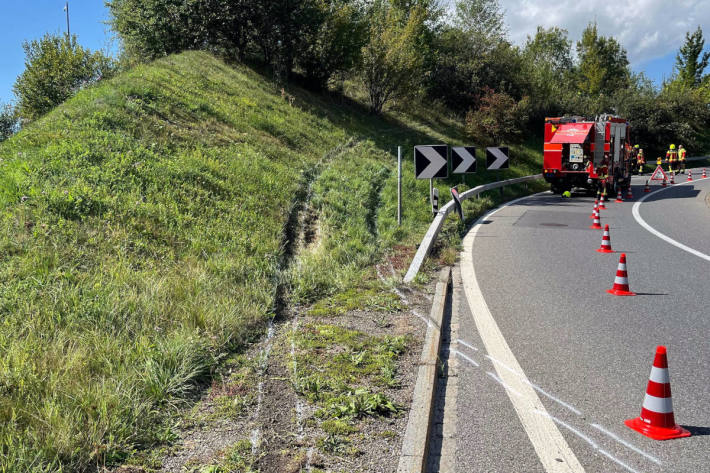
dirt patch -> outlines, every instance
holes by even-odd
[[[335,298],[335,304],[345,304],[347,311],[311,312],[312,307],[291,308],[273,327],[270,336],[223,363],[222,371],[196,404],[183,414],[176,441],[129,465],[121,466],[115,473],[163,472],[178,473],[219,473],[233,471],[272,473],[329,472],[396,472],[426,326],[422,313],[428,315],[433,284],[422,288],[387,286],[381,276],[362,291],[360,308],[351,299]],[[389,381],[383,384],[380,369],[365,374],[346,394],[356,396],[364,389],[374,396],[381,396],[398,408],[395,414],[370,413],[334,415],[322,398],[313,397],[297,384],[301,372],[295,361],[304,359],[325,360],[340,357],[351,357],[356,365],[363,353],[354,351],[346,344],[310,345],[299,342],[315,327],[327,327],[335,333],[344,333],[348,340],[358,340],[378,356],[384,356],[379,341],[406,340],[406,348],[397,354]],[[379,287],[383,294],[396,294],[399,304],[372,303],[372,287]],[[397,265],[388,260],[377,267],[379,274],[394,275]],[[328,377],[326,368],[321,375]]]

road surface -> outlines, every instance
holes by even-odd
[[[457,329],[449,347],[456,382],[445,393],[449,437],[442,450],[453,455],[439,471],[474,472],[534,472],[557,471],[617,472],[710,472],[710,221],[710,179],[700,180],[700,170],[694,170],[695,181],[644,195],[643,184],[648,177],[633,178],[634,201],[607,204],[608,210],[601,212],[602,225],[609,224],[614,254],[598,254],[602,231],[589,229],[593,198],[580,195],[568,200],[546,192],[504,207],[474,226],[465,240],[460,266],[455,273],[455,312],[451,322]],[[639,415],[656,346],[667,345],[675,419],[693,433],[693,437],[662,442],[651,440],[626,427],[622,421]],[[639,294],[634,297],[618,297],[605,293],[613,284],[620,252],[626,252],[631,290]]]

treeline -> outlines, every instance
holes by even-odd
[[[381,113],[389,104],[411,102],[442,106],[464,119],[472,139],[481,144],[513,141],[529,133],[541,134],[543,117],[567,114],[590,116],[612,112],[631,120],[636,140],[651,153],[661,152],[670,143],[682,143],[692,153],[708,147],[710,118],[710,76],[703,74],[709,62],[701,29],[687,33],[668,81],[658,88],[642,74],[631,72],[625,48],[615,38],[602,36],[591,22],[575,42],[563,28],[540,28],[521,46],[513,45],[508,38],[503,13],[497,0],[458,0],[450,10],[435,0],[194,0],[108,0],[112,27],[121,39],[124,51],[120,62],[125,66],[188,49],[208,50],[227,59],[269,68],[279,82],[296,81],[316,91],[342,87],[345,81],[360,88],[373,113]],[[20,113],[25,99],[19,95]]]

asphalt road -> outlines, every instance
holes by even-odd
[[[589,229],[593,198],[580,195],[568,200],[548,193],[527,198],[500,210],[482,222],[473,241],[472,258],[476,279],[486,303],[508,346],[547,412],[538,414],[551,419],[586,472],[710,472],[710,262],[671,244],[641,226],[632,216],[632,206],[643,195],[649,196],[637,209],[643,220],[659,232],[703,254],[710,255],[710,179],[700,180],[700,170],[694,170],[694,183],[670,187],[653,194],[643,194],[643,184],[648,176],[634,178],[634,201],[608,204],[601,215],[602,225],[609,224],[614,254],[598,254],[602,231]],[[459,290],[458,342],[451,345],[458,354],[457,390],[445,394],[456,397],[456,472],[533,472],[552,471],[544,466],[521,421],[520,406],[514,407],[511,398],[519,397],[501,384],[502,367],[492,361],[465,295]],[[662,442],[651,440],[626,427],[622,421],[639,415],[655,351],[658,344],[667,346],[676,422],[690,429],[693,437]],[[618,297],[605,293],[613,284],[620,251],[627,254],[630,288],[639,294],[634,297]]]

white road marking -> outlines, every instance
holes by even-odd
[[[485,373],[505,388],[506,392],[511,393],[519,397],[522,397],[523,395],[508,385],[502,380],[494,373],[488,371]]]
[[[545,412],[535,411],[538,414],[548,418],[561,425],[589,444],[594,449],[626,469],[632,473],[640,473],[628,465],[598,446],[599,445],[586,435],[560,419],[550,415]]]
[[[604,455],[616,463],[628,470],[629,472],[634,473],[640,473],[623,462],[618,459],[614,457],[603,449],[598,449],[599,453],[603,454]]]
[[[548,417],[536,415],[533,411],[546,412],[545,408],[531,385],[523,381],[526,377],[502,334],[489,309],[477,281],[473,260],[473,243],[483,221],[502,209],[528,197],[524,197],[510,202],[486,214],[478,220],[466,236],[463,243],[464,248],[461,267],[464,290],[479,333],[488,353],[516,371],[518,375],[512,374],[494,365],[500,379],[505,385],[508,396],[546,472],[584,472],[583,468],[553,421]],[[514,390],[520,396],[513,395]]]
[[[475,347],[461,339],[457,339],[456,342],[457,343],[464,345],[466,347],[475,351],[478,351],[478,348]]]
[[[648,198],[653,195],[666,189],[676,186],[692,184],[696,181],[686,182],[675,184],[668,187],[659,189],[645,195],[635,203],[632,209],[632,213],[634,218],[641,226],[654,235],[679,248],[700,258],[710,261],[710,255],[705,254],[679,242],[658,231],[647,223],[640,215],[639,207]]]
[[[649,460],[661,466],[661,461],[631,444],[622,439],[615,434],[607,430],[598,424],[590,424],[590,425],[626,447],[643,456]]]
[[[478,367],[481,365],[469,357],[455,349],[450,349],[449,352],[455,354],[464,359],[474,366]]]

